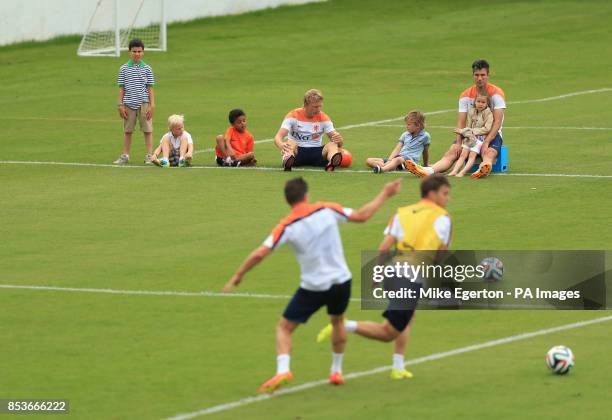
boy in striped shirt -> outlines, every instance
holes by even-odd
[[[119,86],[118,105],[119,116],[124,120],[124,142],[122,154],[114,163],[122,165],[129,163],[129,157],[133,133],[137,119],[144,134],[146,149],[145,163],[151,163],[151,159],[153,148],[152,140],[154,104],[154,92],[153,87],[155,83],[153,71],[142,59],[144,52],[144,43],[139,39],[132,39],[129,44],[130,61],[120,67],[117,82]]]

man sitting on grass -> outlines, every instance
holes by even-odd
[[[488,82],[490,65],[486,60],[476,60],[472,65],[474,85],[462,92],[459,99],[459,107],[457,127],[458,132],[466,127],[467,114],[470,108],[474,107],[475,99],[479,92],[486,92],[490,101],[490,107],[493,112],[493,123],[491,129],[484,139],[480,152],[482,160],[478,170],[471,175],[472,180],[486,176],[491,170],[492,166],[500,151],[503,143],[502,134],[502,125],[506,106],[504,90]],[[444,172],[451,167],[460,156],[462,149],[462,134],[456,134],[455,140],[442,158],[430,167],[419,165],[413,162],[406,162],[406,168],[414,174],[420,177],[424,177],[431,174]]]
[[[343,143],[343,138],[334,128],[332,121],[326,114],[321,111],[324,99],[322,93],[316,89],[309,89],[304,96],[304,106],[288,113],[274,139],[275,145],[281,150],[283,170],[290,172],[293,166],[311,166],[324,167],[326,171],[332,171],[342,163],[342,154],[339,150]],[[327,135],[330,140],[324,147],[322,143],[323,134]],[[285,136],[289,137],[287,141],[283,141]]]

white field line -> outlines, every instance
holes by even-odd
[[[76,166],[120,168],[144,169],[153,167],[142,165],[129,165],[125,166],[109,164],[99,164],[89,163],[67,162],[41,161],[4,161],[0,160],[0,164],[45,165]],[[535,177],[552,177],[575,178],[612,179],[612,175],[578,174],[538,173],[497,173],[493,176],[512,176]],[[280,167],[266,167],[262,166],[233,168],[234,167],[204,166],[193,166],[187,169],[177,168],[168,168],[163,170],[216,170],[239,171],[270,171],[281,172]],[[372,170],[342,169],[334,172],[335,174],[348,173],[372,173]],[[315,172],[322,173],[323,169],[311,168],[294,168],[292,172]],[[394,171],[384,175],[409,175],[406,171]]]
[[[468,346],[462,347],[447,351],[434,353],[406,361],[406,365],[412,366],[470,352],[545,335],[587,326],[612,320],[612,315],[589,320],[576,322],[559,326],[506,337]],[[273,394],[267,394],[249,397],[187,413],[179,414],[165,420],[185,420],[206,415],[230,410],[284,395],[297,393],[309,389],[322,386],[328,386],[328,380],[322,379],[283,389]],[[364,371],[351,373],[345,375],[345,379],[350,380],[373,375],[390,370],[390,366],[384,366]]]
[[[575,130],[598,131],[612,131],[612,127],[577,127],[555,126],[504,126],[502,130],[513,129],[543,130]],[[456,126],[440,125],[427,125],[427,128],[446,129],[454,129]],[[405,124],[380,124],[376,127],[405,127]]]
[[[169,296],[196,297],[213,297],[236,298],[273,299],[289,300],[292,296],[279,294],[251,293],[227,293],[208,291],[195,292],[181,291],[162,291],[140,290],[107,289],[99,288],[85,288],[27,285],[0,284],[0,289],[13,289],[30,290],[47,291],[68,292],[91,293],[123,295]],[[359,302],[360,298],[352,298],[351,301],[355,302]]]
[[[187,297],[209,297],[232,298],[264,299],[279,300],[287,300],[292,298],[291,295],[260,293],[251,293],[247,292],[239,293],[227,293],[208,291],[195,292],[183,291],[161,290],[157,291],[151,290],[137,290],[115,289],[63,287],[56,286],[26,285],[0,284],[0,289],[10,289],[61,292],[92,293],[118,295],[170,296]],[[552,309],[550,305],[505,304],[504,304],[495,305],[495,309]],[[484,304],[471,304],[464,309],[479,308],[490,308],[492,305]],[[364,300],[360,298],[351,298],[350,302],[371,303],[377,303],[377,300]],[[565,307],[556,305],[555,309],[575,309],[570,306]]]
[[[612,91],[612,88],[602,88],[598,89],[573,92],[565,94],[543,98],[523,100],[521,101],[510,101],[506,104],[521,104],[536,103],[564,99],[570,97]],[[401,120],[405,117],[403,116],[393,118],[367,122],[337,127],[338,130],[344,130],[371,126],[375,126]],[[446,109],[428,112],[424,115],[435,115],[452,112],[456,112],[456,108],[451,109]],[[194,154],[202,153],[213,152],[215,148],[206,148],[194,152]],[[264,139],[255,141],[256,144],[265,143],[273,142],[273,138]]]

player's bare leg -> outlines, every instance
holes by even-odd
[[[477,179],[485,176],[489,174],[491,170],[493,163],[497,156],[497,150],[493,148],[487,147],[485,148],[483,144],[483,150],[481,150],[482,162],[480,165],[478,170],[471,175],[471,179]]]
[[[169,140],[166,138],[164,138],[161,144],[162,149],[162,153],[163,159],[167,161],[169,160],[170,150],[172,146],[171,145],[170,140]]]
[[[277,324],[276,333],[277,367],[277,374],[265,382],[259,387],[258,392],[273,392],[290,381],[293,377],[290,371],[290,355],[292,344],[292,334],[299,325],[299,324],[288,320],[282,317]]]
[[[251,165],[255,163],[254,154],[253,152],[249,152],[245,154],[238,157],[237,158],[238,162],[239,160],[243,166],[246,166]]]
[[[329,162],[325,169],[327,171],[333,171],[336,167],[340,165],[342,161],[342,155],[339,151],[339,148],[337,144],[333,142],[328,142],[324,147],[322,152],[322,156]]]
[[[438,173],[446,171],[459,157],[461,153],[461,145],[454,143],[445,153],[443,157],[431,166],[434,172],[434,173]]]
[[[188,148],[188,142],[185,136],[181,136],[180,141],[181,141],[180,145],[179,154],[179,159],[178,166],[180,167],[184,167],[185,165],[185,156],[187,152]]]
[[[282,166],[285,171],[291,171],[293,165],[298,152],[298,146],[296,141],[289,139],[284,143],[287,147],[284,148],[289,150],[287,151],[281,151],[282,159]]]
[[[464,167],[457,175],[457,177],[462,177],[471,169],[475,162],[476,158],[478,154],[476,152],[470,151],[468,159]]]
[[[404,360],[404,356],[411,328],[415,316],[413,316],[406,328],[401,333],[394,342],[394,351],[392,363],[391,378],[394,379],[405,379],[413,377],[412,373],[405,369]]]
[[[344,380],[342,376],[342,361],[347,339],[346,329],[345,328],[343,315],[338,316],[330,315],[330,320],[332,327],[331,339],[332,347],[332,365],[329,380],[331,384],[338,385],[344,384]]]
[[[386,162],[381,169],[383,172],[387,172],[395,170],[396,168],[405,163],[405,160],[401,157],[396,157]]]
[[[379,323],[371,321],[357,321],[357,327],[355,333],[364,337],[385,342],[389,342],[394,340],[401,334],[389,322],[387,319],[383,323]]]
[[[462,151],[454,166],[452,170],[448,175],[449,176],[454,176],[458,174],[463,168],[464,164],[470,153],[468,149],[462,149]]]
[[[372,168],[379,167],[383,168],[381,167],[385,165],[384,159],[380,158],[368,158],[366,161],[366,165]]]

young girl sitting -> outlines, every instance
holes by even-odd
[[[468,111],[467,118],[466,127],[462,129],[455,128],[454,132],[463,136],[462,147],[462,152],[448,176],[454,176],[461,177],[465,175],[474,164],[476,158],[479,153],[485,137],[491,129],[493,121],[493,114],[488,106],[488,96],[480,92],[475,99],[474,107]],[[462,167],[465,162],[465,166]]]

